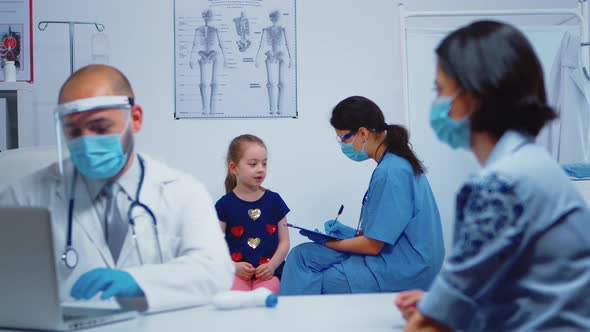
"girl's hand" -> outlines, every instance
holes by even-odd
[[[269,280],[274,276],[274,272],[276,268],[275,268],[273,264],[269,262],[269,263],[262,264],[257,267],[255,272],[256,278],[264,281]]]
[[[246,280],[250,280],[254,274],[255,273],[255,269],[254,268],[250,263],[246,262],[236,262],[235,261],[236,275],[242,279]]]
[[[400,292],[395,300],[396,305],[402,314],[402,315],[407,321],[412,315],[417,309],[416,307],[418,302],[425,294],[425,292],[420,290],[411,290],[409,291]]]

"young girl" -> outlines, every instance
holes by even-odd
[[[231,256],[236,268],[236,274],[231,290],[251,290],[262,287],[267,288],[277,295],[279,287],[279,281],[284,261],[289,249],[289,234],[286,225],[286,215],[290,211],[280,195],[260,186],[266,177],[267,159],[267,151],[264,142],[258,137],[251,135],[242,135],[233,139],[229,147],[227,157],[228,172],[225,182],[226,194],[217,201],[216,208],[222,229],[225,233]]]

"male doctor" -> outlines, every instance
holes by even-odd
[[[212,201],[204,186],[189,175],[172,169],[134,150],[134,134],[141,130],[143,117],[142,107],[134,103],[134,95],[128,80],[118,69],[103,65],[90,65],[79,70],[70,76],[61,88],[56,115],[59,148],[62,139],[69,151],[69,159],[59,161],[0,191],[0,206],[45,206],[51,210],[61,301],[99,298],[105,300],[114,297],[121,303],[143,310],[156,311],[205,303],[215,293],[230,289],[235,269],[218,224]]]

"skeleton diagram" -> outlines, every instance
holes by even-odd
[[[288,57],[288,68],[291,68],[291,57],[286,36],[285,28],[276,24],[280,15],[279,11],[274,11],[268,14],[273,25],[262,29],[260,45],[257,52],[255,65],[258,67],[258,62],[261,49],[266,56],[267,84],[270,114],[281,114],[281,101],[283,85],[285,65],[285,57]]]
[[[245,52],[251,44],[251,41],[247,39],[247,35],[249,35],[249,20],[244,16],[244,12],[242,10],[240,17],[234,18],[233,20],[235,24],[236,31],[240,39],[236,43],[240,52]]]
[[[202,110],[203,114],[213,114],[215,110],[215,106],[217,90],[216,73],[219,69],[218,58],[220,52],[225,66],[226,60],[222,45],[217,28],[208,25],[213,13],[209,9],[205,9],[202,14],[205,24],[195,29],[195,35],[189,63],[191,70],[198,66],[200,73],[200,79],[199,86],[202,104]],[[213,49],[218,45],[218,50]]]

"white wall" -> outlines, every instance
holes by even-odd
[[[137,102],[143,105],[145,112],[145,124],[138,141],[141,149],[195,175],[204,181],[215,199],[222,195],[225,172],[224,159],[228,143],[234,136],[244,133],[257,134],[266,141],[270,156],[269,172],[265,185],[281,194],[291,209],[288,220],[300,224],[314,226],[334,217],[341,203],[345,206],[341,220],[355,225],[360,211],[360,202],[374,164],[349,162],[341,153],[328,121],[331,109],[341,99],[354,94],[364,95],[375,100],[387,113],[390,121],[401,122],[397,109],[400,98],[399,66],[395,20],[396,4],[388,0],[376,0],[368,2],[352,1],[343,6],[341,1],[299,1],[297,6],[298,46],[298,89],[299,119],[235,120],[173,120],[173,1],[104,1],[57,0],[52,1],[36,1],[34,9],[35,24],[40,20],[62,20],[99,21],[107,27],[110,45],[110,62],[127,74],[135,89]],[[59,86],[68,75],[67,27],[51,26],[46,32],[34,31],[37,100],[43,131],[43,143],[54,140],[49,114],[55,102]],[[77,68],[89,59],[90,50],[80,43]],[[76,31],[79,39],[91,36],[90,29],[82,27]],[[295,243],[303,240],[293,232],[292,239]]]
[[[206,184],[215,200],[222,195],[225,172],[224,157],[228,143],[234,136],[244,133],[257,134],[266,141],[270,156],[269,172],[265,185],[281,194],[292,211],[288,217],[291,222],[318,227],[324,220],[333,218],[341,203],[346,206],[340,220],[356,227],[361,199],[374,166],[373,162],[358,163],[350,162],[341,154],[328,121],[331,109],[340,100],[351,95],[363,95],[372,99],[385,111],[388,122],[403,123],[399,44],[398,2],[393,0],[298,0],[297,5],[297,55],[299,119],[237,120],[174,120],[173,15],[173,1],[117,0],[36,0],[33,7],[34,27],[41,20],[97,21],[106,25],[109,41],[109,63],[121,69],[130,79],[135,89],[137,102],[144,106],[145,124],[138,141],[140,149],[196,175]],[[69,74],[67,27],[52,25],[44,33],[35,29],[34,41],[36,105],[38,110],[39,144],[53,144],[54,136],[50,115],[60,85]],[[415,10],[485,8],[501,9],[512,8],[535,8],[575,6],[576,0],[458,1],[415,0],[406,2],[407,8]],[[90,62],[91,27],[81,27],[77,31],[77,68]],[[292,232],[292,240],[295,245],[304,239]]]

